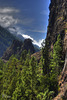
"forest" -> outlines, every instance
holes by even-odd
[[[41,58],[39,62],[37,61],[35,57],[31,57],[31,54],[29,50],[28,53],[25,49],[21,54],[20,58],[18,59],[16,55],[12,55],[8,61],[6,62],[4,62],[1,58],[0,61],[0,100],[52,100],[58,93],[60,89],[59,85],[58,84],[58,79],[60,78],[60,74],[62,70],[64,61],[62,55],[62,50],[63,52],[62,48],[61,37],[59,34],[57,37],[57,41],[55,42],[53,46],[53,50],[51,52],[49,49],[49,44],[47,40],[47,38],[44,42],[43,40],[41,51]]]

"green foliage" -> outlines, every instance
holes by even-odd
[[[2,60],[1,58],[0,61],[0,70],[2,70],[5,65],[3,61]]]
[[[60,72],[62,69],[62,64],[63,62],[61,58],[62,58],[62,51],[60,35],[59,35],[57,39],[57,40],[54,45],[52,54],[51,55],[51,59],[49,56],[49,45],[46,39],[44,44],[43,42],[42,55],[39,63],[37,63],[37,61],[33,56],[32,58],[29,51],[28,54],[26,50],[22,52],[22,54],[19,60],[14,55],[10,57],[9,61],[6,63],[4,63],[0,58],[0,100],[52,100],[54,96],[58,93],[58,80],[57,78],[60,73]]]
[[[42,53],[41,62],[42,62],[43,72],[44,75],[49,73],[49,44],[46,38],[44,42],[43,40],[42,47],[42,51],[41,49]]]
[[[55,96],[58,92],[58,76],[60,73],[62,69],[63,62],[62,57],[62,44],[61,46],[62,42],[61,44],[61,39],[60,35],[58,35],[57,40],[54,45],[53,50],[53,52],[51,52],[50,67],[50,71],[49,75],[50,79],[50,85],[49,90],[54,91],[55,91]]]
[[[32,100],[30,99],[34,98],[34,100],[36,100],[36,97],[35,97],[37,90],[36,90],[37,76],[37,66],[35,58],[34,57],[30,59],[28,57],[28,60],[26,60],[25,65],[26,65],[28,66],[23,66],[22,75],[22,81],[24,81],[25,93],[26,98],[29,100]],[[28,62],[29,62],[29,63],[28,64]]]
[[[62,57],[62,44],[61,46],[62,42],[61,44],[61,39],[60,35],[58,35],[57,40],[54,45],[53,50],[52,58],[50,63],[51,73],[55,73],[55,71],[57,75],[59,75],[62,69],[63,62]]]
[[[54,92],[53,91],[49,91],[49,89],[47,89],[43,92],[45,93],[41,92],[37,95],[37,100],[52,100],[52,99]]]

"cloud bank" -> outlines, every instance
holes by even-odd
[[[19,22],[19,19],[12,18],[14,17],[10,15],[5,15],[1,14],[3,15],[0,14],[0,25],[7,28],[8,27],[15,25]]]
[[[19,19],[15,18],[14,18],[12,14],[14,13],[18,13],[20,11],[14,8],[12,8],[6,7],[8,8],[4,7],[6,8],[0,8],[0,25],[7,28],[8,27],[15,25],[19,22]]]

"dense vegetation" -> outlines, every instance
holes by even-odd
[[[59,87],[58,84],[58,76],[60,73],[62,69],[62,64],[63,62],[61,58],[62,54],[62,50],[61,41],[60,35],[58,35],[57,41],[55,43],[53,47],[53,51],[49,54],[49,50],[48,46],[49,44],[47,40],[46,39],[44,44],[43,42],[42,51],[41,49],[42,54],[39,64],[37,61],[33,56],[31,59],[31,55],[29,51],[28,54],[26,50],[25,49],[22,53],[19,60],[14,56],[12,55],[7,63],[3,63],[2,59],[1,61],[0,59],[0,100],[52,100],[53,97],[57,95]]]

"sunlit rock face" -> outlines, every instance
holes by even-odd
[[[49,43],[49,47],[51,51],[53,48],[53,46],[57,39],[58,34],[60,34],[62,41],[63,51],[63,55],[62,56],[66,57],[64,58],[65,60],[63,70],[61,74],[61,79],[59,80],[60,90],[56,98],[52,99],[55,100],[67,100],[67,0],[51,0],[50,6],[49,7],[50,11],[49,18],[49,22],[47,34],[47,39]]]

